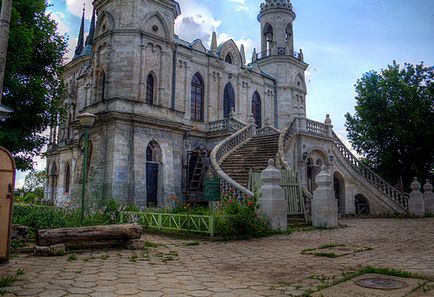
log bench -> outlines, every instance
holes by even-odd
[[[63,244],[68,248],[85,248],[95,246],[125,244],[130,241],[141,237],[142,231],[142,227],[137,224],[126,224],[122,225],[111,225],[101,226],[79,227],[54,229],[38,230],[36,236],[36,246],[51,246],[59,244]]]

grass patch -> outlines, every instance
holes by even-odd
[[[146,241],[144,244],[144,248],[157,248],[159,245],[157,243],[149,242],[151,241]]]
[[[76,261],[77,260],[77,256],[74,254],[70,255],[69,255],[67,259],[67,261],[72,262],[72,261]]]
[[[314,253],[312,254],[316,257],[322,257],[333,258],[337,258],[338,256],[338,255],[332,252],[316,252],[318,253]]]
[[[8,292],[3,289],[10,286],[19,279],[19,276],[24,275],[24,270],[20,268],[21,269],[18,269],[14,275],[9,275],[1,276],[0,279],[0,295],[3,295],[7,293]]]
[[[193,241],[185,243],[182,245],[187,246],[196,246],[200,245],[200,242],[198,241]]]
[[[110,257],[108,255],[104,254],[102,255],[101,256],[102,261],[103,260],[106,260]]]
[[[138,257],[136,253],[134,253],[129,257],[129,261],[131,262],[135,262],[133,263],[137,262]]]
[[[382,268],[367,266],[353,272],[344,273],[339,277],[335,278],[334,276],[330,281],[327,282],[328,279],[321,276],[309,276],[309,278],[321,280],[322,283],[317,286],[315,291],[309,290],[306,296],[310,296],[310,294],[348,281],[362,275],[369,274],[375,274],[391,276],[404,278],[423,279],[421,280],[433,281],[433,278],[425,276],[420,274],[399,270],[387,268]]]

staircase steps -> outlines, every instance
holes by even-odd
[[[303,214],[289,214],[288,213],[287,218],[288,227],[295,228],[306,227],[311,225],[307,223]]]
[[[277,155],[279,134],[275,134],[263,135],[255,136],[236,150],[222,162],[221,167],[224,172],[237,182],[245,187],[247,187],[250,168],[254,171],[262,171],[267,165],[268,159],[275,159]]]

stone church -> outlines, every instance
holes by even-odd
[[[176,196],[181,201],[204,201],[204,182],[207,177],[219,177],[222,187],[230,187],[241,193],[251,193],[251,171],[260,171],[266,167],[268,158],[275,159],[280,168],[296,173],[300,187],[300,198],[308,200],[315,187],[315,176],[324,164],[334,177],[335,194],[342,214],[366,213],[407,212],[407,196],[392,187],[358,161],[332,131],[331,119],[327,116],[325,122],[317,122],[306,118],[306,93],[305,72],[308,66],[302,52],[294,48],[293,26],[296,15],[290,0],[266,0],[261,4],[258,18],[260,30],[261,49],[253,52],[251,63],[247,63],[243,45],[239,49],[232,39],[218,42],[214,31],[209,49],[198,39],[191,42],[179,38],[174,32],[174,22],[181,12],[179,4],[173,0],[96,0],[88,37],[84,39],[84,18],[81,24],[78,42],[73,60],[64,66],[63,78],[66,89],[63,101],[66,113],[51,129],[49,146],[47,152],[47,180],[45,201],[60,206],[79,193],[83,180],[83,131],[76,116],[84,112],[96,115],[96,120],[90,131],[88,169],[85,176],[89,197],[113,198],[145,208],[149,206],[164,206],[170,197]]]

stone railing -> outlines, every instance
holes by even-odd
[[[392,186],[387,182],[376,174],[365,165],[356,158],[351,152],[340,140],[335,133],[333,133],[335,146],[348,163],[361,175],[366,179],[376,188],[389,198],[392,201],[399,205],[403,210],[408,211],[408,194],[402,192]]]
[[[254,58],[257,60],[263,59],[267,57],[274,56],[289,56],[301,61],[303,61],[303,53],[300,49],[300,52],[292,51],[294,50],[289,50],[283,47],[278,47],[280,48],[274,48],[254,54]]]
[[[329,128],[326,124],[319,122],[307,119],[306,120],[306,129],[308,133],[323,136],[329,136],[328,132]]]
[[[209,128],[209,132],[216,132],[223,131],[227,130],[228,124],[228,119],[221,119],[223,120],[219,120],[211,122],[208,123]]]
[[[247,123],[237,118],[234,116],[232,114],[230,118],[209,122],[208,125],[209,132],[232,131],[237,131],[248,125]]]
[[[281,131],[278,142],[278,151],[276,157],[278,167],[289,170],[289,167],[285,157],[285,153],[288,148],[290,142],[295,134],[294,131],[295,133],[296,118],[292,117],[291,117],[289,121],[285,123],[284,127]]]
[[[220,183],[222,191],[234,190],[236,196],[241,198],[244,195],[248,195],[252,196],[254,192],[252,192],[243,186],[238,183],[225,173],[220,166],[225,157],[235,150],[243,143],[252,138],[255,134],[256,127],[253,123],[247,125],[235,133],[231,135],[225,139],[215,146],[211,153],[211,166],[212,172],[220,178]]]
[[[281,133],[281,130],[278,129],[270,125],[268,125],[262,128],[258,129],[257,128],[256,135],[265,135],[272,134]]]

